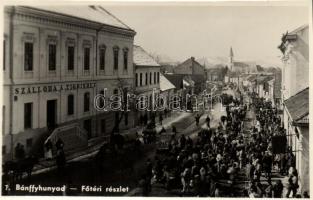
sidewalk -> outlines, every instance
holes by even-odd
[[[67,162],[68,163],[79,161],[89,158],[93,156],[97,153],[101,146],[109,141],[109,135],[105,136],[94,138],[88,141],[88,146],[84,148],[74,149],[70,151],[66,152],[66,156]],[[43,173],[56,169],[56,166],[55,159],[49,160],[40,159],[38,164],[35,165],[33,169],[33,173],[34,175]],[[190,116],[194,115],[194,113],[178,112],[173,112],[170,116],[164,119],[162,123],[165,129],[169,129],[173,123],[177,122],[181,120]],[[140,133],[143,131],[143,127],[139,126],[133,128],[124,130],[121,131],[121,135],[125,136],[128,139],[135,137],[136,132]],[[156,125],[157,125],[156,129],[158,132],[162,129],[162,125],[161,126],[158,122]]]
[[[281,180],[283,185],[284,185],[283,192],[283,197],[284,199],[287,193],[288,178],[285,176],[280,175],[280,174],[277,170],[273,168],[272,171],[272,178],[271,176],[272,183],[275,182],[279,180]],[[253,108],[250,108],[250,111],[249,109],[246,115],[246,118],[249,119],[249,120],[245,122],[245,126],[244,124],[245,129],[250,129],[254,126],[254,122],[256,118],[255,113]],[[260,178],[261,183],[267,185],[267,179],[263,176],[261,176],[261,180]]]

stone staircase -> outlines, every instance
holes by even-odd
[[[88,138],[86,130],[82,129],[79,125],[79,124],[74,123],[76,124],[72,124],[56,128],[46,140],[45,143],[49,140],[54,144],[56,143],[58,139],[61,139],[64,143],[64,151],[66,152],[71,150],[74,149],[86,147],[88,146]]]

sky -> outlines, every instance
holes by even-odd
[[[301,6],[253,6],[246,3],[245,6],[223,6],[203,5],[199,6],[191,5],[167,5],[162,5],[129,5],[117,6],[109,5],[104,7],[110,12],[137,32],[134,43],[143,47],[146,51],[168,56],[175,61],[183,61],[192,56],[197,58],[208,57],[228,57],[231,45],[232,46],[236,60],[240,60],[262,62],[278,65],[281,63],[280,59],[281,53],[277,47],[280,43],[282,34],[308,23],[308,11],[307,7]]]

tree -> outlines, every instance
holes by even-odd
[[[122,110],[115,111],[115,119],[114,126],[112,130],[112,134],[120,132],[119,131],[119,126],[124,116],[126,117],[126,120],[128,120],[128,104],[132,102],[128,102],[128,99],[127,94],[129,94],[134,93],[135,89],[134,89],[133,85],[131,85],[126,81],[122,79],[118,78],[117,88],[118,90],[118,95],[122,96],[121,97],[121,104]]]

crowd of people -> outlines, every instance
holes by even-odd
[[[236,197],[240,196],[253,197],[272,197],[279,198],[283,197],[283,188],[285,187],[280,179],[272,181],[272,172],[274,164],[278,168],[283,175],[288,175],[287,196],[297,197],[298,183],[298,176],[295,167],[295,157],[290,149],[286,147],[284,152],[277,154],[273,154],[272,143],[272,137],[277,136],[284,136],[284,130],[281,126],[281,122],[276,110],[268,103],[262,99],[253,99],[253,102],[249,104],[243,102],[243,98],[233,99],[233,100],[226,105],[226,116],[221,117],[218,127],[210,127],[210,117],[206,118],[207,129],[202,129],[194,139],[184,135],[173,135],[168,144],[168,152],[162,155],[158,155],[152,160],[147,161],[146,168],[140,183],[142,187],[143,195],[148,195],[151,190],[151,184],[158,183],[163,184],[169,190],[180,188],[182,195],[220,197]],[[249,107],[255,115],[255,119],[249,120],[245,114],[249,111]],[[199,125],[200,115],[196,115],[196,125]]]

